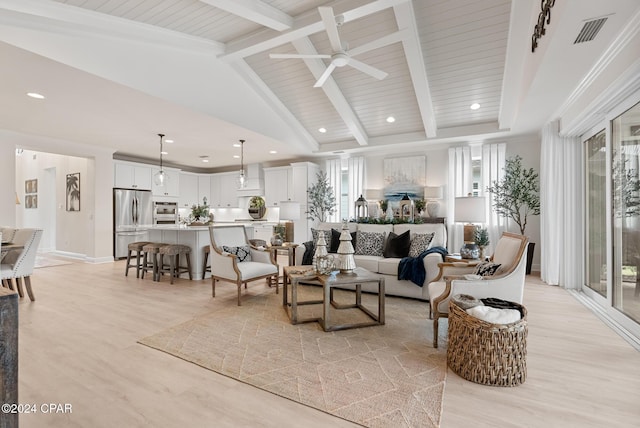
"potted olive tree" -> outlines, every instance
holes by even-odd
[[[309,204],[308,215],[308,219],[313,220],[317,219],[321,222],[325,222],[328,216],[335,213],[336,201],[333,188],[329,184],[328,178],[324,170],[317,173],[317,182],[307,189]]]
[[[522,167],[522,159],[519,155],[505,160],[504,177],[500,180],[494,181],[492,186],[486,190],[493,195],[493,207],[498,214],[512,221],[518,225],[521,234],[524,236],[529,216],[536,216],[540,214],[539,179],[538,173],[532,168],[526,169]],[[527,274],[530,274],[534,248],[535,244],[530,242],[527,255]]]

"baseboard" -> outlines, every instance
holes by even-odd
[[[55,250],[50,251],[41,251],[41,253],[45,253],[53,255],[59,257],[87,263],[97,264],[106,263],[111,263],[115,260],[112,256],[100,257],[90,257],[84,254]]]
[[[594,314],[619,335],[633,347],[640,352],[640,340],[637,338],[615,320],[609,316],[603,308],[594,303],[594,302],[583,293],[574,289],[566,289],[570,294],[586,307],[591,310]]]

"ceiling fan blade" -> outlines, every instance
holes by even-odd
[[[332,72],[336,67],[333,63],[331,63],[317,81],[314,85],[314,87],[321,87],[329,77],[330,76]]]
[[[331,58],[331,55],[319,54],[269,54],[269,57],[273,59],[297,59],[318,58]]]
[[[366,64],[360,61],[350,58],[348,64],[354,68],[367,74],[379,80],[384,79],[388,74],[388,73]]]
[[[333,52],[340,52],[343,50],[337,28],[336,20],[333,11],[332,7],[319,7],[318,9],[323,21]]]
[[[350,49],[348,52],[350,56],[354,56],[376,49],[398,42],[402,41],[404,37],[404,31],[398,31],[365,44],[353,49]]]

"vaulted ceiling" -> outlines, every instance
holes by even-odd
[[[636,0],[565,0],[552,7],[551,18],[535,52],[531,52],[531,36],[541,10],[537,0],[187,0],[0,0],[0,53],[4,59],[0,72],[0,129],[107,147],[124,156],[155,158],[159,131],[176,141],[166,160],[175,164],[192,167],[222,168],[234,164],[232,143],[246,138],[246,162],[271,162],[370,150],[393,152],[412,150],[431,144],[479,141],[535,132],[556,113],[629,22],[637,21],[640,6]],[[608,18],[593,41],[574,45],[574,39],[586,21],[603,16]],[[346,66],[337,66],[325,81],[324,71],[335,66],[336,36],[347,53]],[[23,96],[27,92],[41,92],[48,98],[36,102]],[[271,58],[271,54],[312,56],[304,58]],[[203,165],[201,156],[208,156],[209,163]],[[323,86],[313,87],[322,76]]]

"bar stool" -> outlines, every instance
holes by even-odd
[[[202,270],[203,271],[202,276],[202,278],[204,281],[206,272],[211,272],[211,267],[208,263],[208,258],[211,250],[211,246],[210,245],[203,247],[204,253],[204,258]]]
[[[144,245],[148,244],[148,241],[139,241],[128,244],[128,251],[126,265],[125,276],[128,276],[128,271],[130,267],[136,267],[136,277],[139,278],[140,276],[140,271],[142,267],[141,258],[143,255],[143,249]],[[134,251],[137,253],[135,255],[136,259],[136,264],[131,264],[131,259]]]
[[[146,272],[152,271],[152,277],[153,281],[159,281],[158,262],[158,258],[157,256],[161,247],[169,245],[170,244],[149,242],[143,246],[143,250],[144,254],[143,261],[141,269],[142,273],[141,276],[144,280],[145,271]]]
[[[167,272],[170,276],[170,283],[173,284],[174,277],[179,277],[181,273],[187,272],[189,275],[189,279],[192,280],[191,264],[190,261],[191,247],[181,244],[169,244],[159,248],[158,280],[160,280],[160,275]],[[180,255],[185,255],[187,266],[180,266]],[[164,256],[169,256],[169,264],[167,265],[164,260]]]

